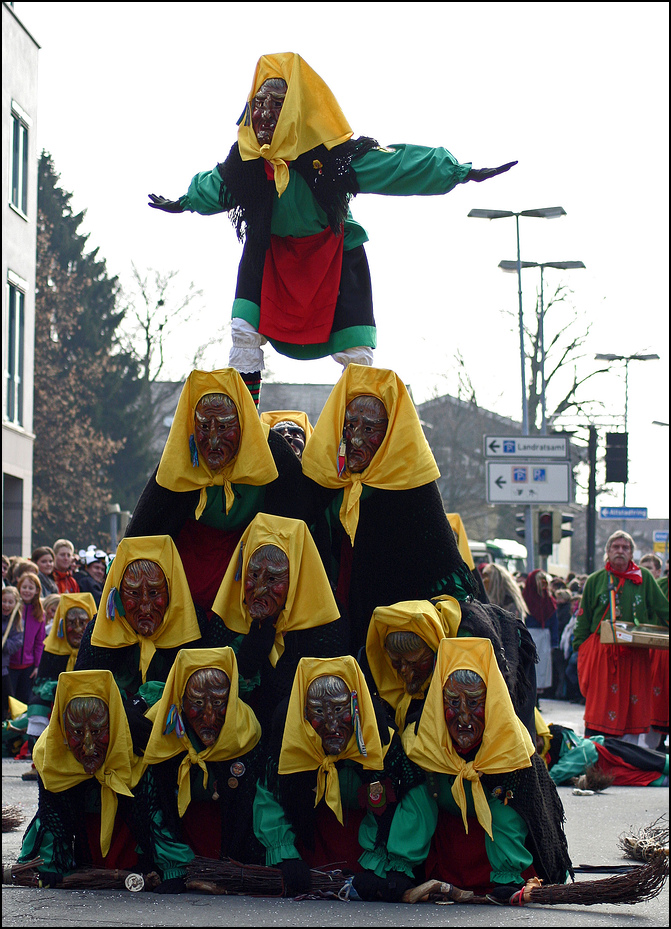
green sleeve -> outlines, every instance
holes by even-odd
[[[230,196],[226,194],[225,188],[222,192],[222,179],[216,167],[212,170],[201,172],[194,176],[189,186],[188,193],[179,199],[184,211],[196,212],[202,215],[210,215],[227,211],[235,206]],[[220,193],[222,194],[223,206],[220,200]]]
[[[387,844],[387,870],[398,870],[413,878],[413,869],[425,861],[438,820],[438,806],[435,799],[430,794],[426,784],[420,784],[407,792],[398,805],[392,821]]]
[[[42,678],[36,680],[32,688],[34,695],[40,698],[40,702],[49,706],[50,708],[53,703],[58,680],[54,680],[47,678]]]
[[[25,862],[38,855],[42,860],[38,870],[48,872],[59,872],[59,867],[55,861],[54,836],[50,831],[44,831],[38,848],[34,848],[41,826],[40,815],[36,815],[30,824],[24,835],[20,854],[17,862]],[[73,857],[70,868],[62,873],[69,874],[77,868]]]
[[[471,164],[460,164],[447,149],[401,144],[389,149],[373,149],[360,157],[353,159],[352,164],[361,193],[373,193],[398,196],[446,194],[465,179],[471,168]]]
[[[558,760],[549,770],[550,777],[556,785],[568,782],[570,778],[582,775],[586,769],[598,761],[598,752],[592,740],[582,738],[572,731],[569,737],[565,732],[562,736],[562,743]]]
[[[491,868],[490,878],[493,883],[504,884],[520,884],[524,882],[522,874],[533,862],[533,856],[526,846],[527,828],[523,819],[512,807],[493,797],[489,797],[488,801],[492,816],[492,840],[485,834],[485,845]]]
[[[295,846],[295,835],[288,822],[280,805],[271,792],[259,781],[253,807],[253,827],[256,837],[266,849],[266,866],[275,866],[284,859],[297,859],[301,857]]]
[[[174,878],[186,877],[186,866],[194,859],[194,854],[191,848],[185,843],[179,841],[166,826],[163,813],[160,809],[154,813],[150,827],[153,840],[153,851],[155,865],[161,870],[164,881]]]
[[[148,681],[139,687],[137,692],[140,697],[151,707],[158,703],[162,696],[165,687],[165,683],[160,681]]]

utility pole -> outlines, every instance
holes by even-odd
[[[596,475],[597,453],[597,431],[595,425],[589,425],[588,457],[589,463],[588,496],[586,539],[586,565],[585,570],[587,574],[593,574],[595,569],[596,529]]]

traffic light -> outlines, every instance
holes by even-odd
[[[516,535],[522,539],[525,539],[526,535],[524,524],[523,526],[515,528]],[[526,519],[525,514],[518,513],[516,516],[516,521],[520,523],[525,524]]]
[[[572,523],[575,517],[571,514],[561,513],[557,515],[561,516],[560,523],[560,533],[559,538],[555,541],[558,541],[562,538],[573,536],[574,530],[569,526],[564,526],[563,523]]]
[[[541,556],[548,556],[552,554],[554,533],[553,527],[554,525],[554,517],[552,511],[540,511],[538,514],[538,551]]]
[[[628,433],[606,433],[606,482],[628,483]]]

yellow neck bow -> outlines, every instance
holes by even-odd
[[[70,644],[67,638],[65,626],[65,618],[69,610],[74,607],[84,609],[87,613],[90,621],[96,614],[98,609],[92,594],[88,592],[72,594],[65,593],[61,595],[50,631],[44,642],[44,650],[51,654],[69,656],[65,671],[73,671],[79,649],[74,649]]]
[[[157,648],[169,649],[200,640],[200,632],[193,603],[180,557],[175,544],[169,536],[147,536],[143,537],[127,537],[121,540],[107,576],[91,639],[92,645],[110,648],[119,648],[139,643],[141,649],[140,666],[143,684],[146,680],[146,673]],[[165,575],[168,587],[169,601],[163,620],[154,633],[149,637],[140,635],[132,628],[121,613],[120,587],[126,567],[135,560],[149,560],[159,565]]]
[[[261,727],[252,709],[239,698],[237,662],[232,647],[206,649],[181,649],[169,674],[161,700],[145,714],[154,724],[144,755],[144,765],[156,764],[178,755],[184,754],[178,773],[178,816],[183,816],[191,800],[190,770],[195,763],[204,771],[203,784],[206,789],[208,779],[207,762],[223,761],[246,754],[255,747],[261,737]],[[231,682],[225,720],[216,742],[200,751],[196,751],[186,731],[182,714],[184,691],[192,674],[203,668],[216,668],[225,672]]]
[[[428,677],[420,691],[412,696],[406,690],[405,683],[392,665],[390,657],[385,647],[386,638],[389,633],[402,631],[411,632],[420,637],[433,652],[437,653],[440,642],[443,638],[456,636],[461,617],[461,609],[457,600],[446,595],[438,604],[425,600],[404,601],[385,607],[376,608],[369,624],[366,646],[366,656],[381,698],[388,702],[395,711],[395,720],[400,732],[404,729],[408,709],[413,699],[423,699],[430,682],[432,675]]]
[[[133,797],[132,790],[142,774],[142,763],[133,753],[131,736],[120,693],[111,672],[106,670],[62,672],[59,677],[49,724],[37,740],[33,752],[34,764],[46,789],[55,793],[63,792],[88,779],[95,779],[101,784],[101,816],[100,847],[104,858],[109,851],[118,802],[117,794]],[[77,761],[67,745],[64,723],[64,713],[69,702],[76,697],[97,697],[107,705],[109,713],[109,744],[103,765],[92,775],[86,773],[81,763]]]
[[[317,770],[317,783],[315,806],[325,797],[327,805],[332,809],[341,824],[343,823],[338,771],[335,762],[347,759],[355,760],[368,770],[382,770],[387,747],[382,746],[372,700],[363,674],[353,656],[327,659],[303,658],[299,661],[290,697],[277,771],[281,775],[313,770]],[[353,715],[355,730],[345,750],[338,756],[326,755],[320,738],[304,716],[308,689],[314,679],[325,675],[332,675],[342,679],[350,691],[356,709]]]
[[[338,619],[340,614],[322,562],[311,534],[303,521],[261,513],[256,515],[243,534],[238,550],[238,557],[232,557],[212,607],[213,612],[223,619],[229,629],[247,635],[251,625],[251,618],[244,602],[244,584],[250,557],[260,548],[266,545],[273,545],[282,550],[289,560],[289,585],[286,603],[275,624],[275,642],[269,657],[273,668],[284,651],[284,635],[289,632],[325,624]]]
[[[482,774],[505,773],[532,766],[530,759],[535,749],[528,732],[515,714],[509,692],[496,661],[492,644],[488,639],[462,637],[442,640],[438,649],[436,665],[416,736],[412,726],[408,727],[401,736],[407,757],[426,770],[455,776],[451,794],[461,810],[465,829],[468,833],[466,796],[463,783],[464,779],[471,781],[473,800],[478,821],[492,839],[491,813],[480,779]],[[483,737],[474,759],[467,762],[456,751],[445,722],[443,703],[443,689],[450,675],[459,668],[475,671],[483,680],[487,689],[485,708],[485,724]]]
[[[333,94],[325,83],[300,56],[294,53],[279,53],[262,56],[257,63],[251,90],[239,124],[238,145],[242,160],[247,161],[261,157],[273,166],[277,193],[280,197],[290,181],[287,162],[323,143],[328,150],[352,137],[353,132]],[[287,82],[287,92],[271,142],[260,147],[251,122],[252,101],[262,84],[270,78],[281,78]]]
[[[345,369],[326,402],[303,454],[302,463],[304,474],[326,488],[343,489],[343,500],[339,517],[353,545],[359,518],[359,500],[363,485],[388,490],[403,490],[419,487],[438,479],[440,473],[421,426],[415,407],[405,386],[393,371],[354,364],[350,364]],[[342,436],[346,406],[359,395],[372,395],[381,400],[388,415],[387,432],[369,466],[361,473],[352,474],[347,470],[338,475],[338,451]]]
[[[232,367],[211,372],[193,370],[184,385],[157,472],[156,481],[161,486],[177,492],[200,490],[200,499],[194,517],[199,519],[207,502],[207,487],[223,486],[228,514],[235,499],[231,484],[238,483],[260,486],[277,479],[278,473],[267,441],[268,427],[262,425],[250,393],[239,373]],[[205,461],[198,458],[194,435],[194,417],[196,406],[203,396],[210,393],[223,393],[231,398],[237,409],[241,433],[239,450],[234,459],[220,472],[212,472]]]

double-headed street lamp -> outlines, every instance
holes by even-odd
[[[573,269],[585,269],[585,264],[581,261],[537,262],[524,262],[520,262],[521,268],[540,268],[540,303],[539,330],[538,334],[541,353],[541,396],[542,416],[541,435],[547,435],[546,403],[545,386],[546,388],[545,375],[544,319],[544,291],[543,272],[545,268],[551,268],[564,270]],[[507,272],[513,272],[517,270],[518,262],[503,260],[499,264],[500,268]]]
[[[471,218],[495,219],[515,216],[516,223],[517,255],[516,265],[518,276],[518,301],[522,399],[522,427],[524,436],[529,436],[528,403],[526,385],[524,335],[522,295],[522,281],[521,272],[522,266],[520,249],[519,216],[551,219],[567,215],[562,206],[547,208],[542,208],[517,212],[511,211],[479,209],[472,209],[467,216]],[[525,531],[525,540],[527,544],[527,569],[530,573],[534,568],[534,545],[532,508],[529,504],[526,508]]]
[[[624,420],[624,434],[628,435],[628,368],[629,362],[635,360],[644,361],[659,360],[660,356],[656,354],[641,354],[639,353],[627,356],[610,353],[606,354],[595,354],[595,360],[618,361],[625,361],[625,397]],[[623,505],[626,505],[626,494],[627,482],[625,481],[623,487]]]

